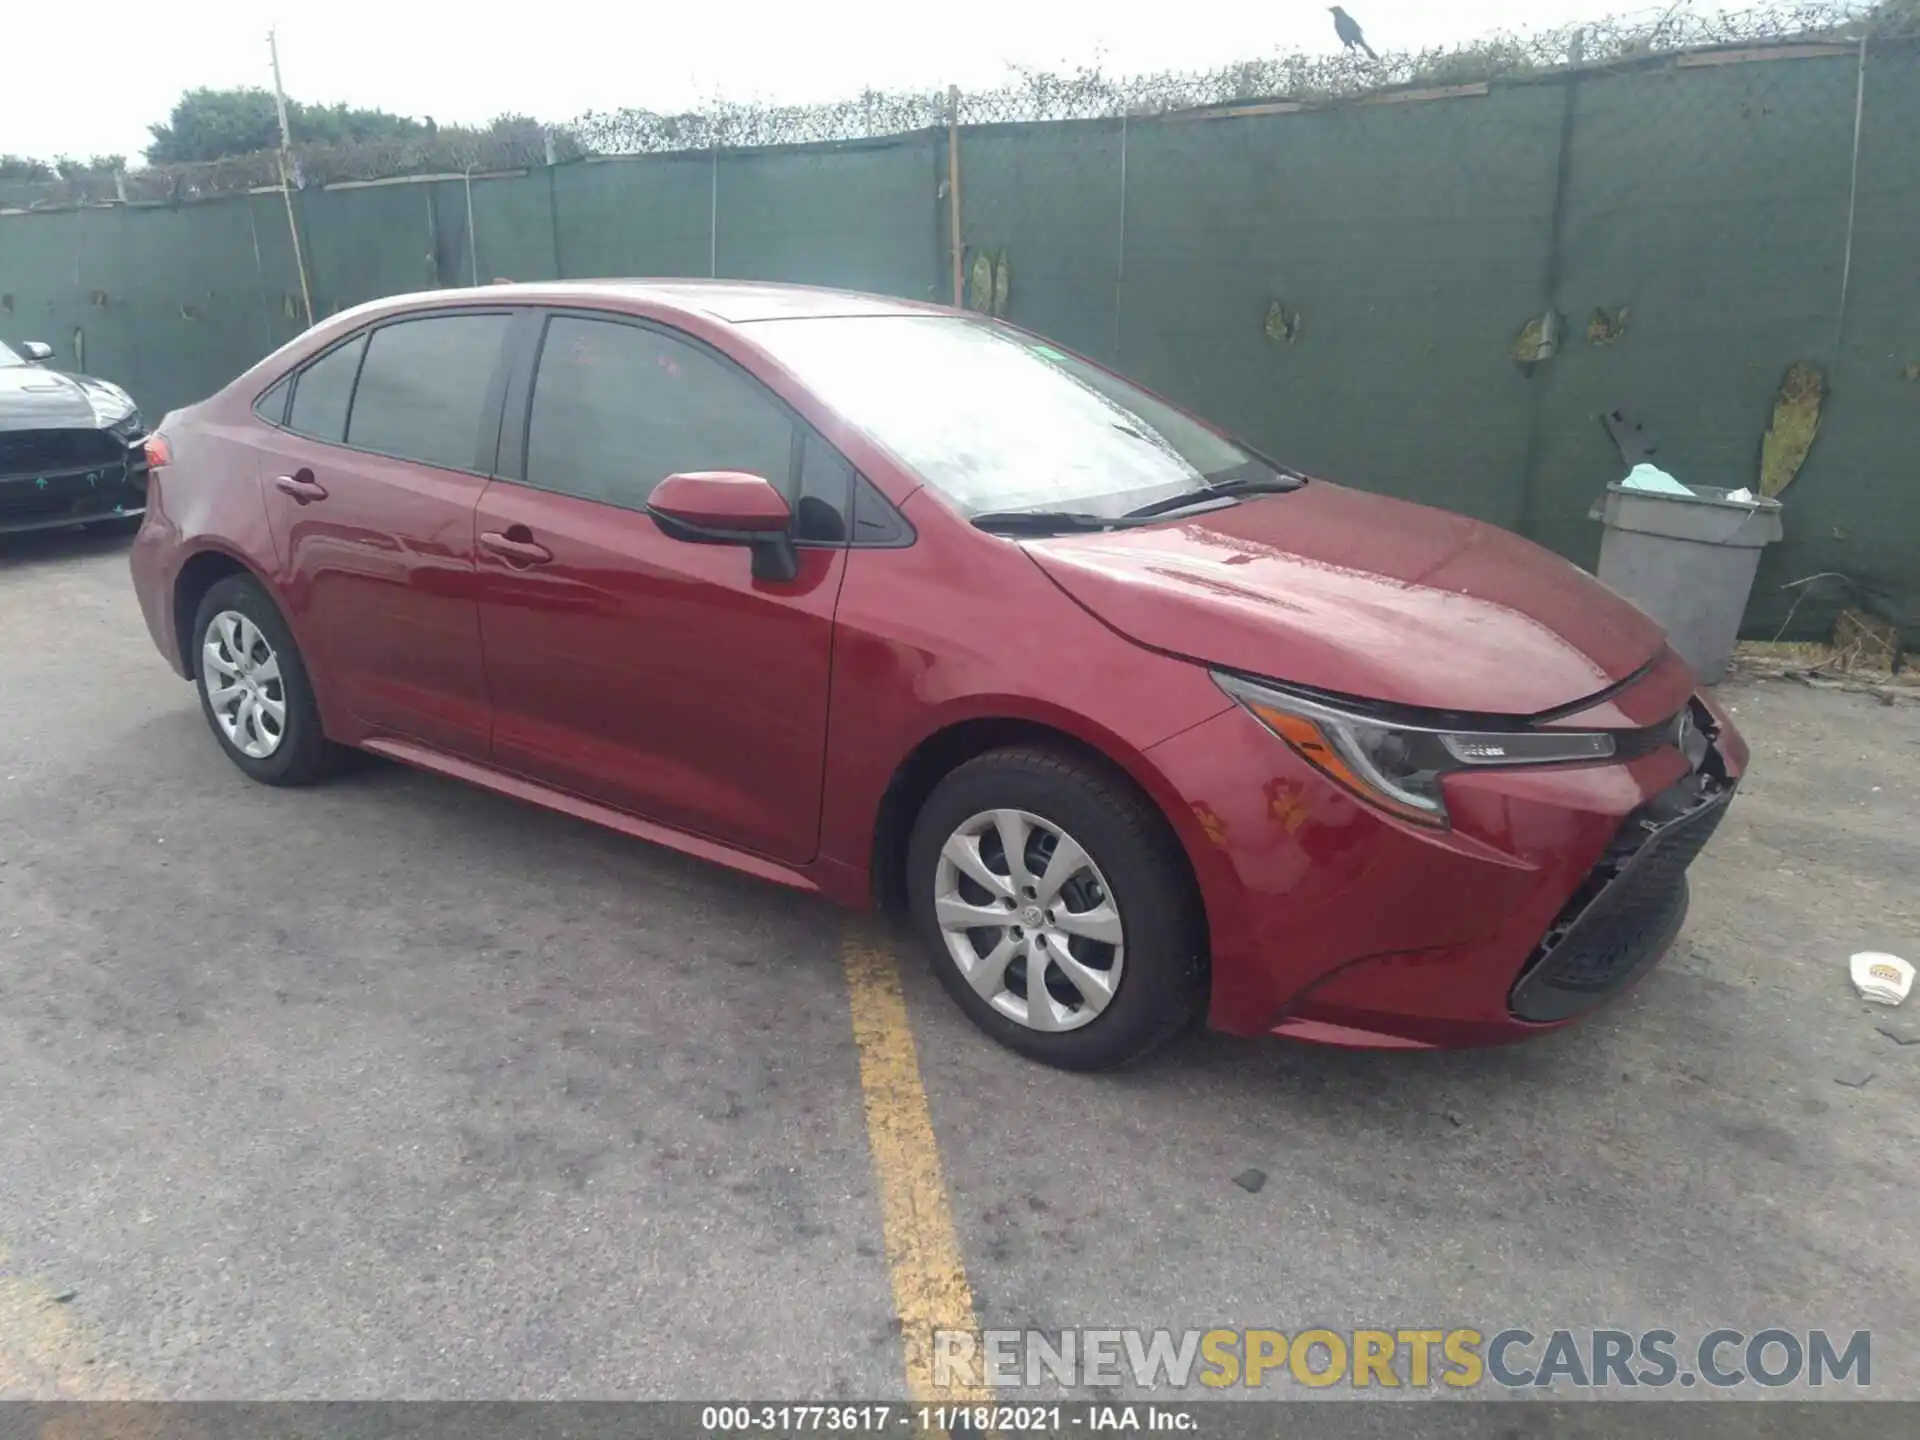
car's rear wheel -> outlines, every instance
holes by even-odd
[[[1193,1019],[1204,996],[1204,958],[1191,883],[1161,816],[1124,780],[1088,763],[1040,748],[992,751],[958,767],[938,784],[919,813],[909,845],[908,897],[913,920],[942,982],[980,1028],[1023,1055],[1061,1068],[1093,1071],[1127,1063],[1156,1047]]]
[[[228,757],[247,775],[264,783],[292,787],[310,782],[325,770],[332,749],[323,734],[305,666],[280,613],[256,582],[245,576],[229,576],[213,585],[199,603],[193,628],[193,663],[204,716]]]

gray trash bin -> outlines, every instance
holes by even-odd
[[[1729,490],[1694,485],[1687,496],[1645,491],[1613,483],[1590,514],[1605,524],[1597,577],[1663,624],[1676,651],[1687,660],[1703,683],[1714,684],[1724,677],[1746,607],[1762,547],[1783,537],[1781,507],[1777,499],[1731,500]]]

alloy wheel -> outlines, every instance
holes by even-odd
[[[1123,924],[1105,877],[1084,847],[1058,825],[1021,809],[998,809],[977,813],[955,829],[942,846],[934,886],[934,911],[946,948],[966,981],[1000,1013],[1031,1029],[1048,1033],[1077,1029],[1098,1017],[1111,1003],[1122,979],[1125,950]]]
[[[205,631],[200,676],[214,719],[229,742],[241,753],[253,759],[265,759],[276,752],[286,735],[287,697],[278,657],[258,625],[237,610],[223,610],[215,615]]]

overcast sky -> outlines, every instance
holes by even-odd
[[[467,6],[400,0],[171,0],[94,0],[80,9],[46,0],[4,0],[8,81],[0,105],[0,153],[139,156],[151,121],[163,119],[183,88],[271,84],[265,32],[277,25],[286,92],[300,100],[376,107],[445,122],[479,122],[509,111],[560,122],[589,109],[691,109],[707,98],[816,102],[876,89],[990,86],[1007,78],[1010,66],[1068,69],[1095,62],[1110,72],[1208,67],[1285,50],[1329,51],[1338,47],[1326,6],[1313,0],[1186,0],[1127,6],[1111,0],[980,0],[964,6],[904,5],[895,0],[722,0],[671,6],[561,0],[499,0]],[[1641,0],[1347,0],[1375,49],[1413,49],[1648,8]]]

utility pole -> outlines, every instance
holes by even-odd
[[[951,270],[952,306],[957,309],[965,308],[964,257],[960,187],[959,120],[960,93],[957,85],[949,85],[947,101],[948,136],[947,171],[947,189]]]
[[[290,128],[277,48],[276,31],[270,28],[267,36],[274,86],[281,151],[283,156],[291,149]]]
[[[280,140],[279,163],[282,193],[285,204],[296,266],[299,273],[307,324],[310,329],[315,322],[314,310],[291,193],[289,177],[291,162],[291,134],[278,54],[276,32],[270,28],[267,38],[270,54]]]

